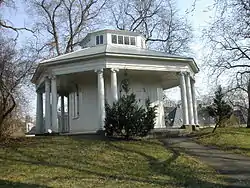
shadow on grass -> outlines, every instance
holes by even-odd
[[[1,180],[0,178],[0,188],[48,188],[50,187],[36,184],[23,183],[17,182],[13,182],[5,180]]]
[[[111,167],[106,167],[101,164],[97,164],[92,162],[93,160],[90,158],[81,159],[72,157],[70,159],[66,159],[67,156],[62,154],[58,154],[59,151],[55,150],[54,155],[57,157],[55,161],[47,161],[47,157],[55,157],[48,155],[45,159],[46,154],[45,152],[38,155],[35,155],[26,151],[22,151],[15,147],[12,151],[18,154],[17,156],[12,155],[7,157],[0,156],[0,160],[1,159],[8,161],[19,162],[27,164],[40,165],[48,167],[58,167],[76,171],[87,174],[98,176],[98,178],[104,179],[119,180],[128,182],[151,183],[164,187],[168,185],[173,186],[179,185],[182,186],[195,188],[202,187],[206,188],[207,187],[221,187],[223,188],[231,186],[226,186],[219,183],[215,183],[203,180],[197,178],[197,173],[203,173],[200,171],[195,173],[186,166],[182,166],[180,165],[175,169],[176,164],[172,164],[181,156],[180,151],[174,148],[168,147],[172,152],[172,156],[162,161],[144,152],[139,151],[132,148],[128,148],[120,146],[115,145],[116,142],[113,142],[106,140],[107,147],[113,148],[115,150],[126,153],[135,153],[141,156],[147,160],[149,165],[149,177],[143,177],[137,176],[133,173],[111,173],[105,170],[112,170],[116,172],[116,169]],[[74,136],[74,140],[75,139],[80,142],[80,148],[85,146],[89,143],[84,143],[83,139],[87,139],[86,136]],[[176,181],[165,179],[159,179],[153,178],[157,175],[166,175],[176,180]],[[153,149],[156,143],[149,142],[145,141],[145,144],[151,144]],[[58,181],[63,180],[64,177],[58,175],[57,179]],[[101,172],[94,169],[92,166],[103,170]],[[65,160],[70,160],[70,164],[65,163]],[[77,178],[72,174],[71,178]],[[90,141],[94,139],[90,137]],[[48,142],[51,142],[50,138]],[[39,187],[38,185],[33,187]],[[231,187],[237,187],[236,185]],[[239,185],[238,188],[242,188]],[[22,157],[17,157],[18,156],[24,156]],[[30,187],[28,186],[22,186],[25,187]],[[49,178],[45,178],[49,180]]]
[[[183,166],[183,169],[180,165],[179,168],[175,168],[171,165],[177,160],[180,155],[180,151],[174,149],[170,147],[169,149],[172,151],[173,155],[169,158],[167,160],[159,161],[158,159],[139,151],[118,146],[114,145],[112,142],[108,142],[109,146],[114,148],[123,152],[128,152],[135,153],[144,157],[148,160],[152,174],[153,175],[159,174],[160,175],[167,175],[177,180],[175,184],[176,185],[195,188],[196,187],[212,187],[210,188],[219,187],[223,188],[226,187],[230,187],[230,186],[226,186],[222,184],[218,183],[214,183],[198,179],[196,174],[188,168]],[[201,171],[198,172],[201,173]]]

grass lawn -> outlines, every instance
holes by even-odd
[[[196,160],[181,153],[177,153],[166,149],[159,141],[118,141],[98,140],[88,139],[82,136],[56,136],[54,137],[42,137],[24,138],[13,144],[5,145],[0,145],[0,187],[20,187],[24,188],[49,187],[73,187],[78,188],[82,187],[86,188],[91,187],[132,187],[162,187],[166,188],[171,187],[222,187],[223,182],[220,176],[218,175],[210,168]]]
[[[222,149],[232,151],[236,153],[237,153],[245,155],[250,156],[250,129],[244,128],[217,128],[215,132],[216,133],[211,133],[212,131],[211,127],[200,131],[196,139],[198,142],[204,145],[212,146],[216,146]]]

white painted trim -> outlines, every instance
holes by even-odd
[[[115,64],[113,63],[111,64],[107,63],[107,68],[125,69],[138,70],[156,71],[160,71],[173,72],[187,71],[189,70],[188,67],[185,67],[176,69],[175,67],[171,66],[152,64],[153,65],[139,64],[141,65],[137,64],[120,63]]]
[[[172,62],[167,62],[167,63],[160,61],[154,61],[153,63],[149,64],[150,61],[145,61],[144,59],[145,63],[144,64],[140,63],[136,63],[136,60],[134,63],[122,62],[123,60],[119,62],[116,61],[116,59],[105,59],[102,61],[98,60],[97,62],[90,61],[84,62],[74,63],[51,67],[52,70],[55,75],[60,75],[73,73],[80,72],[88,71],[106,68],[115,69],[122,69],[141,70],[156,71],[177,72],[183,72],[190,71],[188,64],[180,63],[177,65]]]
[[[111,82],[110,87],[112,95],[112,101],[114,102],[118,100],[118,92],[117,79],[117,75],[118,69],[112,69],[110,70],[111,76],[111,80],[110,80]]]
[[[92,54],[84,56],[74,57],[76,58],[71,58],[60,60],[54,60],[53,62],[53,59],[47,62],[39,64],[37,69],[31,80],[32,80],[33,83],[36,83],[37,78],[38,79],[37,75],[38,76],[44,72],[44,68],[51,65],[58,65],[63,63],[66,64],[70,64],[73,62],[78,63],[75,61],[81,61],[85,60],[90,59],[94,60],[96,58],[100,58],[100,57],[104,59],[107,57],[116,57],[131,58],[142,59],[146,59],[150,60],[151,59],[158,60],[162,60],[166,61],[166,60],[174,62],[185,62],[191,67],[190,72],[192,72],[196,73],[199,71],[198,67],[195,62],[194,59],[190,58],[172,57],[154,56],[142,55],[119,53],[114,53],[103,52],[96,54]],[[106,66],[105,62],[104,64],[104,68]]]
[[[198,113],[197,108],[196,94],[195,89],[195,80],[191,79],[191,88],[192,98],[193,106],[194,120],[195,125],[199,125]]]
[[[185,125],[189,124],[188,108],[187,99],[187,93],[186,86],[185,73],[181,72],[180,74],[180,78],[181,98],[182,105],[183,117],[183,124]]]
[[[81,63],[75,64],[70,64],[64,65],[60,67],[54,66],[52,69],[55,75],[60,75],[73,73],[89,71],[94,70],[106,68],[104,62],[95,62],[97,63],[89,62],[91,63],[79,64]]]
[[[189,73],[186,73],[185,76],[186,85],[187,97],[188,113],[189,119],[189,123],[190,125],[194,125],[194,120],[193,105],[192,96],[191,85],[191,81]]]
[[[164,60],[179,61],[189,62],[193,62],[193,60],[189,58],[185,58],[173,57],[155,56],[149,55],[144,55],[138,54],[140,55],[135,54],[131,54],[119,53],[112,53],[106,52],[105,55],[109,57],[119,57],[132,58],[136,58],[140,59],[144,58],[149,59]]]
[[[57,113],[57,99],[58,101],[57,94],[57,87],[56,78],[54,75],[51,79],[51,86],[52,102],[52,110],[51,108],[52,112],[51,114],[52,116],[52,128],[53,132],[58,132],[58,128]]]
[[[51,114],[50,99],[50,92],[51,86],[50,79],[47,77],[45,80],[45,133],[47,133],[49,128],[50,130],[51,128]]]

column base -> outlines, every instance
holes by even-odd
[[[188,124],[186,125],[182,125],[182,127],[180,128],[185,129],[189,132],[195,131],[199,131],[199,127],[196,126],[198,125],[192,125]]]
[[[199,124],[195,124],[194,126],[193,124],[194,130],[195,131],[199,131],[200,129],[200,128]]]
[[[186,129],[190,127],[192,125],[187,124],[183,124],[181,127],[182,129]]]
[[[99,130],[98,131],[97,129],[96,134],[102,136],[107,136],[105,134],[105,130],[101,129]]]

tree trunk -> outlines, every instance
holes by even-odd
[[[212,132],[213,134],[218,126],[218,124],[216,124]]]
[[[249,77],[247,90],[248,92],[248,113],[247,124],[247,128],[250,128],[250,79]]]

